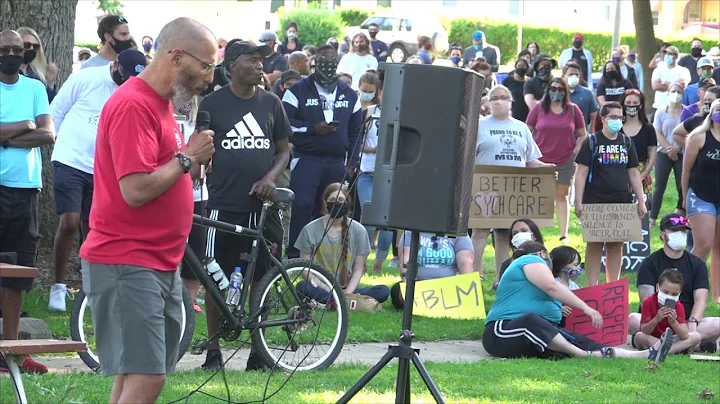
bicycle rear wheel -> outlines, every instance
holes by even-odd
[[[100,367],[99,359],[97,355],[92,318],[87,297],[82,288],[76,296],[73,304],[73,308],[70,320],[70,328],[71,336],[74,341],[81,341],[86,343],[89,349],[85,352],[78,352],[78,354],[85,364],[94,371],[97,371]],[[192,342],[195,326],[195,314],[191,297],[183,285],[182,294],[182,332],[179,346],[178,361],[182,358]]]
[[[323,285],[330,295],[326,302],[320,303],[300,294],[301,305],[295,300],[279,269],[275,267],[265,275],[251,292],[250,309],[253,313],[265,304],[271,309],[263,320],[278,320],[305,317],[307,321],[293,325],[264,328],[253,333],[252,342],[254,350],[265,365],[272,368],[276,365],[285,371],[304,370],[322,370],[327,368],[337,359],[346,339],[348,327],[348,312],[344,292],[331,273],[317,263],[302,259],[294,259],[286,262],[284,266],[294,288],[311,274],[315,285]]]

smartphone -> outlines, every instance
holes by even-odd
[[[672,300],[666,299],[664,303],[664,307],[668,308],[673,309],[675,308],[676,302]]]
[[[340,124],[340,122],[339,121],[332,121],[327,124],[334,127],[338,127]]]

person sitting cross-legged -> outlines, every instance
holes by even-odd
[[[685,250],[688,234],[690,229],[688,221],[685,217],[677,214],[668,214],[661,219],[660,226],[660,236],[664,246],[643,260],[638,270],[637,285],[640,301],[644,301],[655,292],[656,284],[660,284],[660,276],[667,269],[677,269],[683,276],[684,280],[682,290],[679,296],[679,301],[683,306],[684,317],[690,332],[696,331],[701,335],[702,341],[697,348],[704,351],[713,352],[717,350],[716,342],[720,336],[720,317],[704,317],[707,305],[709,290],[709,285],[707,265],[700,258]],[[629,319],[629,331],[632,336],[640,330],[641,318],[640,313],[631,313]]]
[[[666,330],[672,329],[675,337],[669,353],[675,353],[684,351],[700,343],[701,337],[697,331],[689,331],[684,314],[684,307],[679,301],[679,296],[682,291],[684,282],[682,273],[675,269],[666,269],[660,276],[657,287],[658,291],[644,300],[642,304],[640,332],[633,337],[633,344],[639,349],[643,349],[656,343]]]

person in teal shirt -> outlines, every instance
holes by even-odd
[[[663,334],[663,338],[648,350],[642,351],[630,351],[601,345],[584,336],[562,329],[559,324],[562,318],[562,305],[575,307],[591,318],[593,324],[597,329],[602,327],[603,319],[599,312],[591,308],[564,285],[556,281],[552,271],[552,259],[544,245],[536,241],[526,241],[513,254],[514,259],[501,278],[498,286],[496,299],[487,316],[482,340],[485,350],[492,356],[507,358],[532,357],[545,358],[592,357],[620,357],[653,360],[663,362],[672,344],[672,333]]]

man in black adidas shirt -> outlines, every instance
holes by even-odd
[[[207,111],[210,115],[210,129],[214,131],[215,153],[212,160],[212,168],[208,174],[209,216],[213,219],[249,227],[256,228],[263,201],[273,196],[276,181],[289,162],[288,138],[293,132],[281,102],[277,96],[258,87],[263,76],[262,59],[272,51],[266,46],[257,46],[250,42],[241,41],[232,45],[225,52],[225,66],[231,75],[231,83],[206,97],[200,104],[199,111]],[[239,253],[249,253],[253,240],[209,229],[207,255],[214,258],[229,278],[236,266],[246,269],[246,263],[240,261]],[[280,216],[276,213],[267,215],[264,236],[277,246],[275,256],[280,259],[283,233]],[[216,340],[208,350],[204,369],[218,369],[223,362]],[[214,335],[217,331],[220,316],[214,304],[207,304],[208,335]],[[253,282],[259,281],[268,269],[264,266],[267,259],[261,253],[256,266]],[[248,361],[248,369],[257,369],[263,366],[252,352]]]
[[[643,260],[638,270],[637,283],[641,306],[643,301],[656,292],[656,287],[661,273],[667,269],[676,269],[682,273],[684,281],[683,289],[679,297],[680,303],[684,306],[687,323],[690,332],[696,331],[700,333],[703,341],[700,345],[703,351],[716,351],[715,341],[720,337],[720,317],[705,317],[709,290],[708,272],[706,263],[698,257],[685,250],[688,235],[690,231],[688,220],[683,216],[676,214],[667,214],[660,222],[660,237],[664,246]],[[630,334],[634,335],[640,329],[640,314],[632,313],[629,322]]]

